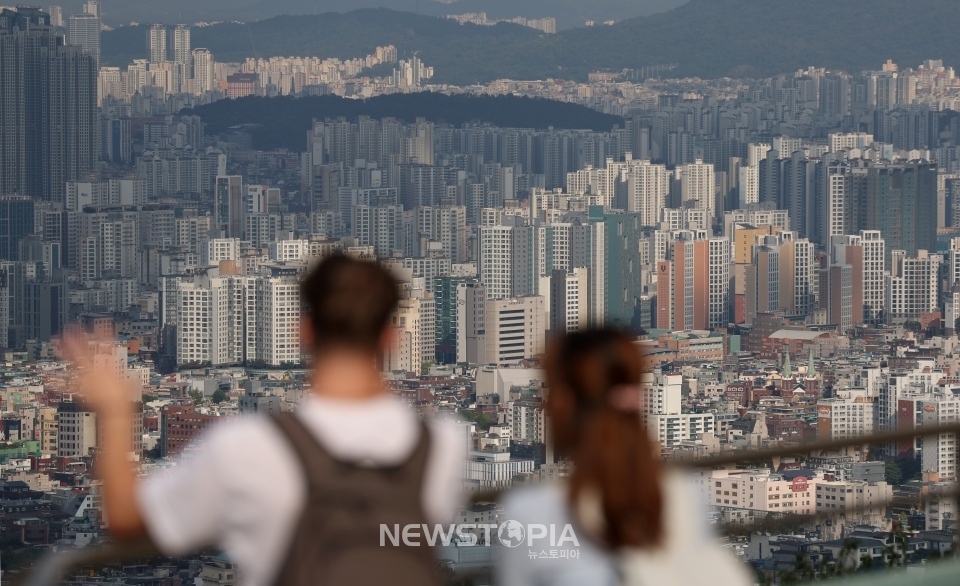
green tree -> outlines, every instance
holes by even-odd
[[[226,392],[221,389],[217,389],[213,394],[211,398],[214,404],[219,404],[229,399],[229,398]]]
[[[202,403],[204,396],[202,392],[197,390],[192,390],[188,393],[193,400],[195,405],[199,405]]]
[[[885,479],[888,484],[892,486],[897,486],[901,484],[903,480],[902,471],[896,462],[887,462],[885,465]]]

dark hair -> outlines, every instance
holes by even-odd
[[[335,254],[321,262],[302,282],[300,289],[303,307],[313,327],[315,349],[320,351],[333,346],[348,346],[364,351],[377,352],[382,336],[398,303],[397,285],[394,279],[386,270],[374,263],[352,259],[342,254]]]
[[[554,444],[558,454],[570,457],[573,463],[569,497],[572,510],[576,511],[583,490],[595,490],[601,498],[604,523],[602,535],[595,536],[604,546],[615,548],[623,546],[650,547],[659,544],[662,533],[661,496],[658,461],[653,451],[654,447],[640,421],[639,392],[635,394],[636,408],[624,408],[614,395],[618,392],[636,390],[640,382],[643,366],[640,350],[627,335],[617,331],[600,329],[574,333],[556,340],[548,350],[545,361],[549,392],[546,406],[552,429]]]

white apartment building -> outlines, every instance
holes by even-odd
[[[488,299],[500,299],[528,295],[535,291],[535,284],[536,254],[535,232],[532,226],[495,225],[493,226],[481,226],[479,244],[479,273],[481,281],[485,286]]]
[[[546,443],[546,428],[544,407],[542,401],[538,399],[523,399],[512,402],[510,406],[510,440],[518,442]]]
[[[940,254],[931,254],[925,250],[917,250],[917,258],[908,258],[905,251],[895,250],[891,252],[890,274],[885,277],[885,318],[888,323],[899,324],[909,320],[918,320],[922,314],[929,313],[937,310],[939,289],[938,284],[938,271],[943,259]]]
[[[855,133],[832,133],[828,134],[829,148],[830,152],[838,152],[845,149],[863,149],[869,147],[874,141],[874,136],[868,133],[859,132]]]
[[[869,511],[869,507],[879,507],[879,512],[882,517],[883,509],[893,498],[893,487],[884,482],[870,483],[859,481],[821,481],[816,484],[816,513],[823,513],[830,514],[845,511],[850,511],[857,515],[877,514],[877,510]]]
[[[740,207],[744,208],[750,204],[759,202],[759,165],[747,165],[739,168],[738,173],[738,202]]]
[[[640,412],[644,415],[671,414],[679,414],[681,410],[683,376],[679,374],[664,374],[657,370],[653,373],[644,373],[641,378]]]
[[[517,298],[488,300],[485,309],[485,320],[486,362],[503,366],[516,363],[524,359],[542,354],[545,349],[546,312],[544,296],[530,296]]]
[[[859,395],[842,398],[821,399],[817,404],[818,420],[818,439],[827,441],[869,435],[874,432],[877,415],[877,407],[876,398]]]
[[[589,323],[588,300],[588,268],[582,267],[568,271],[555,270],[550,278],[549,305],[549,317],[551,333],[570,333],[586,329]]]
[[[57,450],[57,455],[61,457],[87,456],[97,445],[97,416],[95,412],[84,410],[80,403],[72,402],[61,402],[57,408],[58,427]]]
[[[932,393],[940,380],[944,375],[944,371],[937,366],[934,358],[919,358],[917,367],[909,370],[871,369],[864,369],[861,376],[861,386],[867,389],[869,395],[875,394],[878,398],[878,418],[877,425],[880,430],[898,429],[898,401],[911,397]]]
[[[177,219],[175,227],[175,245],[185,248],[188,252],[197,253],[199,249],[200,242],[208,239],[211,234],[212,224],[212,216],[199,216],[197,217],[185,218]]]
[[[960,423],[960,389],[953,388],[934,393],[899,399],[899,417],[910,417],[917,428]],[[960,450],[957,434],[951,433],[941,433],[916,440],[921,454],[921,468],[924,473],[935,474],[937,480],[943,481],[956,479],[958,474],[958,454]]]
[[[860,244],[863,248],[863,301],[864,307],[863,318],[866,323],[875,323],[880,319],[885,303],[885,242],[882,238],[879,230],[868,230],[859,232]]]
[[[222,261],[237,261],[240,257],[240,238],[223,238],[221,239],[214,239],[201,242],[199,247],[200,257],[200,262],[202,266],[213,266],[217,265]]]
[[[300,362],[299,328],[300,314],[299,282],[294,275],[254,276],[229,275],[214,277],[200,276],[191,281],[177,282],[177,365],[208,363],[213,366],[260,361],[272,366]]]
[[[692,200],[698,202],[693,206],[698,209],[707,210],[711,216],[715,214],[715,207],[716,187],[714,166],[697,159],[695,163],[678,166],[680,180],[681,202],[685,205]]]
[[[730,270],[732,258],[732,252],[731,241],[725,238],[710,238],[708,246],[708,326],[712,328],[725,328],[730,322],[729,308],[730,304]]]
[[[254,280],[255,288],[255,354],[252,358],[248,353],[247,360],[263,361],[269,365],[300,364],[300,315],[301,311],[299,283],[295,276],[276,276],[274,277],[259,277]]]
[[[212,366],[243,363],[245,357],[245,321],[248,311],[248,295],[253,285],[253,278],[238,276],[217,277],[209,278],[204,276],[193,281],[181,281],[177,283],[177,365],[208,363]]]
[[[816,510],[815,497],[817,487],[822,480],[816,477],[796,476],[789,479],[781,474],[772,474],[763,470],[712,470],[700,472],[700,484],[705,502],[713,506],[747,509],[775,513],[789,513],[803,515],[813,514]]]
[[[399,205],[373,206],[365,205],[352,206],[352,223],[351,228],[359,246],[373,246],[378,257],[390,257],[395,251],[403,249],[403,208]]]
[[[649,160],[636,160],[630,162],[628,169],[627,192],[627,211],[632,212],[639,212],[642,226],[653,226],[659,221],[662,211],[666,206],[666,199],[669,193],[669,176],[665,165],[652,164]]]
[[[213,56],[209,50],[204,48],[198,48],[191,51],[193,72],[194,78],[194,92],[201,94],[214,89],[215,78],[214,67],[214,60]]]
[[[268,253],[270,260],[282,262],[295,262],[303,260],[309,256],[310,244],[308,240],[279,240],[270,243]]]
[[[678,413],[674,414],[648,414],[645,419],[648,432],[653,440],[659,442],[660,446],[666,448],[674,448],[682,442],[697,440],[700,435],[715,433],[716,428],[715,415],[711,413]]]

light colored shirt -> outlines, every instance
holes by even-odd
[[[497,569],[498,584],[502,586],[570,586],[588,584],[600,586],[622,584],[628,586],[679,586],[708,583],[714,586],[748,586],[753,583],[746,566],[719,545],[706,522],[706,510],[695,487],[687,477],[677,472],[666,472],[662,480],[663,507],[663,537],[661,545],[656,549],[644,550],[629,548],[616,553],[609,552],[593,544],[582,532],[577,535],[580,547],[572,548],[566,543],[563,550],[578,549],[577,558],[532,558],[528,547],[501,548]],[[567,523],[577,528],[568,503],[568,484],[559,482],[523,487],[511,492],[503,501],[505,518],[516,520],[525,526],[532,524],[555,525],[558,535]]]
[[[238,565],[244,586],[267,586],[272,584],[289,547],[301,511],[306,505],[307,487],[302,467],[286,437],[268,417],[253,416],[232,421],[214,428],[197,449],[177,465],[140,483],[138,502],[149,533],[164,555],[179,556],[209,545],[220,547]],[[411,408],[387,394],[369,400],[348,401],[312,396],[304,402],[297,415],[324,448],[335,458],[373,466],[398,465],[411,455],[420,438],[419,418]],[[427,521],[435,524],[453,519],[461,505],[460,479],[466,447],[464,437],[452,422],[430,422],[431,441],[421,498]]]

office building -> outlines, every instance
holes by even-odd
[[[525,359],[540,355],[545,351],[546,310],[544,297],[535,296],[506,299],[492,299],[487,301],[485,309],[485,335],[486,341],[485,362],[504,366],[517,363]]]
[[[449,364],[457,362],[457,340],[459,333],[460,313],[465,310],[465,305],[458,304],[458,293],[460,286],[469,283],[476,283],[478,279],[471,277],[438,276],[433,279],[433,293],[435,309],[435,330],[436,358],[438,363]]]
[[[19,251],[19,244],[23,238],[34,233],[35,225],[35,204],[31,198],[20,195],[0,195],[0,260],[20,260]]]
[[[95,62],[95,66],[99,71],[100,61],[100,44],[101,24],[100,17],[95,14],[86,13],[70,15],[68,25],[68,41],[70,45],[74,45],[80,47],[92,56]]]

